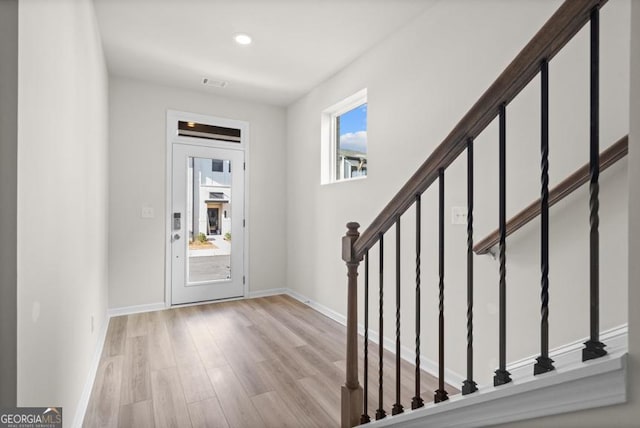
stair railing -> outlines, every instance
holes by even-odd
[[[349,427],[369,422],[368,405],[368,350],[369,250],[377,244],[380,250],[379,301],[378,405],[374,418],[381,419],[387,416],[383,400],[383,255],[384,235],[394,224],[396,231],[396,265],[395,288],[396,293],[395,330],[395,402],[392,406],[392,415],[404,412],[400,397],[400,228],[402,215],[412,206],[416,207],[416,282],[415,394],[411,403],[412,410],[425,405],[420,390],[420,248],[421,196],[437,179],[439,190],[439,323],[438,388],[433,396],[436,403],[447,400],[448,394],[445,387],[444,323],[444,211],[445,171],[465,150],[467,154],[467,188],[468,204],[467,227],[467,376],[461,388],[464,396],[478,390],[473,375],[473,141],[497,116],[499,120],[499,227],[496,233],[499,259],[499,368],[495,371],[494,386],[511,383],[510,373],[506,369],[506,238],[508,231],[506,215],[506,113],[508,104],[540,73],[541,79],[541,195],[539,202],[541,226],[541,350],[533,369],[535,375],[554,370],[553,362],[549,357],[548,319],[549,283],[548,277],[549,215],[550,198],[548,174],[549,133],[548,88],[549,62],[575,35],[585,24],[590,23],[590,159],[588,174],[590,185],[590,337],[583,350],[583,361],[606,355],[605,345],[599,341],[599,175],[600,169],[599,136],[599,10],[607,0],[566,0],[418,169],[362,234],[358,231],[359,223],[348,223],[346,236],[342,238],[342,258],[347,263],[348,280],[346,382],[342,389],[342,427]],[[358,336],[357,307],[358,267],[363,258],[365,263],[364,291],[365,295],[364,391],[358,380]]]
[[[549,191],[548,200],[549,207],[554,205],[578,189],[590,180],[590,165],[586,164],[577,170]],[[601,172],[613,165],[625,157],[628,153],[628,136],[624,136],[600,153],[599,160],[599,168]],[[506,231],[507,237],[512,234],[541,214],[541,200],[539,199],[532,203],[508,220],[506,227]],[[497,245],[499,241],[499,230],[495,230],[486,237],[476,243],[473,247],[473,251],[478,255],[483,255],[491,252],[491,249]]]

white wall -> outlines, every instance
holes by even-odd
[[[110,173],[109,234],[109,271],[110,275],[109,304],[111,308],[165,302],[165,219],[166,111],[170,109],[246,121],[250,123],[250,157],[247,165],[249,197],[248,225],[250,236],[250,250],[249,283],[250,291],[285,287],[285,273],[286,220],[283,208],[285,201],[285,114],[282,108],[207,95],[114,76],[110,83],[111,140],[109,152]],[[142,205],[155,208],[155,219],[141,219],[140,212]]]
[[[107,75],[92,2],[88,0],[32,0],[19,2],[18,208],[18,406],[64,406],[66,427],[72,422],[88,374],[100,332],[106,319],[107,299],[107,145],[108,138]],[[91,331],[91,316],[95,318],[95,330]]]
[[[0,219],[0,340],[2,351],[0,355],[0,408],[8,408],[16,405],[16,348],[17,342],[16,331],[17,311],[16,260],[16,240],[17,160],[18,52],[18,0],[0,1],[0,76],[0,200],[2,204]]]
[[[490,0],[481,2],[460,0],[441,2],[289,107],[287,112],[288,230],[287,286],[343,314],[346,310],[346,269],[340,258],[340,240],[348,221],[360,221],[363,230],[560,4],[556,2]],[[550,324],[552,348],[588,336],[588,196],[584,188],[551,210]],[[551,62],[551,186],[588,161],[588,31],[584,31]],[[366,86],[368,90],[368,177],[364,180],[320,186],[320,115],[323,110]],[[626,159],[601,175],[601,274],[603,290],[601,328],[606,329],[625,323],[627,287],[627,255]],[[509,238],[507,255],[508,311],[508,360],[514,360],[539,353],[539,223],[534,222]],[[628,132],[628,78],[629,1],[609,2],[602,12],[602,145],[602,150]],[[507,109],[508,168],[507,207],[509,217],[539,196],[539,84],[536,79]],[[447,323],[446,366],[464,375],[466,341],[466,285],[465,281],[466,227],[446,225],[445,315]],[[498,358],[498,264],[488,256],[476,257],[475,372],[479,382],[490,383]],[[437,359],[437,185],[423,195],[422,282],[423,286],[422,349],[428,358]],[[493,123],[476,141],[476,240],[498,227],[497,124]],[[403,265],[403,343],[412,348],[414,317],[414,212],[411,208],[402,219]],[[451,206],[466,206],[466,159],[463,155],[446,173],[446,218],[448,224]],[[394,229],[386,237],[385,295],[386,337],[394,337]],[[377,293],[377,247],[371,250],[371,293]],[[371,298],[371,324],[377,319],[377,299]]]

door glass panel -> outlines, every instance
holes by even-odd
[[[187,257],[188,284],[225,280],[231,280],[231,164],[231,160],[189,157],[187,172],[187,223],[189,234]]]

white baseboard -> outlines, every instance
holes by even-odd
[[[113,317],[118,316],[134,314],[138,313],[149,312],[166,309],[167,307],[164,302],[160,302],[156,303],[131,306],[115,308],[108,309],[108,313],[109,317]]]
[[[110,317],[157,311],[169,308],[164,302],[157,302],[157,303],[138,305],[124,307],[112,308],[107,311]],[[242,297],[219,300],[220,302],[238,300],[246,298],[253,298],[266,297],[281,294],[288,294],[288,288],[276,288],[274,289],[262,290],[250,292],[247,297]],[[183,307],[209,304],[218,301],[204,301],[193,303],[180,305],[176,305],[176,307]]]
[[[287,288],[276,288],[272,289],[254,291],[249,292],[247,297],[250,298],[255,298],[266,297],[283,294],[287,294]]]
[[[312,300],[305,296],[291,289],[286,289],[286,294],[293,298],[310,307],[331,319],[341,324],[346,326],[346,317],[338,312],[331,309],[317,302]]]
[[[307,305],[335,321],[346,326],[346,317],[343,315],[290,289],[286,289],[286,294],[295,299]],[[434,361],[421,354],[420,364],[422,369],[433,376],[438,377],[438,364]],[[466,378],[450,369],[445,369],[445,380],[448,384],[456,387],[460,387]],[[415,349],[402,345],[400,357],[411,364],[415,364]],[[389,338],[384,338],[383,348],[395,355],[395,341]],[[379,339],[378,332],[369,328],[369,340],[375,344],[379,344]],[[364,336],[364,324],[358,324],[358,333]]]
[[[96,376],[104,346],[110,318],[110,316],[107,312],[103,324],[99,332],[95,351],[91,363],[88,376],[83,389],[75,414],[71,427],[80,428],[83,422]]]
[[[420,356],[420,369],[437,378],[439,375],[439,367],[438,363],[423,355]],[[450,369],[445,368],[445,381],[446,383],[459,389],[466,378],[466,377]],[[415,350],[404,345],[401,345],[401,350],[400,355],[402,359],[413,365],[415,364]],[[395,340],[385,337],[383,344],[384,349],[395,355]],[[378,332],[369,329],[369,340],[375,344],[379,344]],[[364,335],[364,326],[360,324],[358,326],[358,332],[360,335]]]
[[[554,349],[550,351],[550,356],[555,362],[556,367],[568,367],[577,361],[581,361],[581,352],[584,342],[589,338],[585,338]],[[286,289],[279,289],[267,290],[265,295],[285,294],[307,305],[340,324],[346,325],[346,317],[339,313],[293,290]],[[627,351],[628,326],[625,324],[620,326],[601,332],[600,337],[605,344],[609,355]],[[538,355],[534,355],[508,364],[507,368],[514,378],[526,378],[533,370],[533,366]],[[445,383],[460,388],[467,377],[445,367]],[[439,377],[439,366],[437,362],[421,355],[420,363],[423,370],[435,377]],[[402,344],[401,349],[401,358],[413,365],[415,361],[415,350]],[[395,340],[385,337],[383,344],[383,348],[395,355]],[[375,344],[379,343],[378,332],[369,328],[369,340]],[[358,324],[358,333],[364,336],[364,324]]]

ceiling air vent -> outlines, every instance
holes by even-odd
[[[213,87],[220,88],[224,88],[228,85],[228,81],[216,80],[205,77],[203,77],[202,82],[203,85]]]

